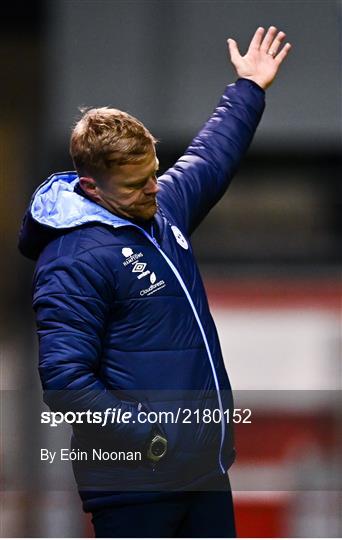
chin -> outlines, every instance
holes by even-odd
[[[153,218],[157,211],[157,205],[156,203],[152,205],[149,208],[142,212],[141,212],[135,216],[135,219],[143,221],[147,221]]]

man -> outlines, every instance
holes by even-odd
[[[210,314],[205,292],[188,238],[225,192],[242,157],[251,142],[264,108],[264,90],[271,84],[290,48],[290,44],[282,45],[286,34],[271,26],[267,32],[262,28],[257,29],[245,56],[241,56],[234,40],[228,40],[230,56],[239,78],[236,83],[228,86],[212,116],[176,164],[157,180],[158,161],[155,149],[156,140],[140,122],[126,113],[110,108],[91,109],[84,113],[72,132],[70,150],[77,172],[54,174],[36,190],[24,219],[19,248],[27,256],[38,260],[34,278],[33,306],[36,312],[40,349],[39,369],[46,403],[54,410],[99,413],[104,417],[114,410],[129,416],[129,422],[77,423],[73,425],[72,449],[135,452],[142,457],[132,462],[109,462],[102,459],[74,462],[74,470],[85,511],[92,512],[96,536],[143,537],[208,537],[235,536],[234,515],[227,471],[235,456],[230,423],[224,413],[232,408],[231,389],[225,369],[215,326]],[[171,422],[159,413],[172,413]]]

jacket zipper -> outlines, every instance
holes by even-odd
[[[206,335],[202,325],[197,311],[190,294],[179,272],[172,262],[161,248],[155,237],[153,235],[153,225],[151,229],[152,236],[149,234],[142,228],[133,224],[132,225],[142,231],[143,233],[154,245],[168,264],[176,277],[182,288],[192,309],[194,315],[202,336],[210,363],[215,384],[219,406],[221,413],[221,440],[219,456],[219,465],[224,475],[226,471],[222,463],[221,457],[223,444],[225,435],[225,429],[223,408],[218,381],[212,357]]]

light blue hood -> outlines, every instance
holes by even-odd
[[[115,228],[130,225],[131,222],[113,214],[101,206],[74,191],[79,179],[75,171],[56,173],[52,175],[36,189],[24,217],[19,235],[18,248],[23,255],[35,261],[46,245],[51,241],[68,230],[80,226],[98,222]]]
[[[56,173],[51,176],[42,184],[38,187],[33,196],[31,204],[31,215],[34,220],[43,225],[57,229],[63,229],[70,228],[93,222],[99,222],[116,227],[132,224],[131,222],[115,215],[96,203],[78,194],[74,189],[79,180],[76,172],[73,171],[69,172]]]

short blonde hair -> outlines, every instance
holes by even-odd
[[[135,118],[127,113],[113,108],[103,107],[82,110],[83,115],[72,130],[70,144],[70,153],[79,176],[90,176],[97,180],[105,180],[110,170],[116,166],[131,163],[137,163],[143,159],[147,153],[153,151],[157,141],[143,124]]]

